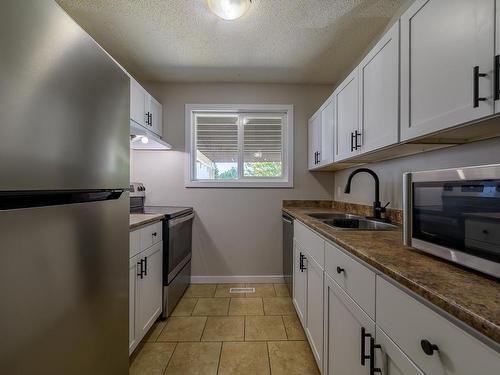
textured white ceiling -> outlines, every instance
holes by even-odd
[[[373,39],[382,31],[399,7],[409,0],[254,0],[249,12],[237,21],[225,21],[212,14],[207,8],[204,0],[56,0],[62,7],[129,71],[140,79],[154,81],[253,82],[318,83],[335,83],[360,56]]]

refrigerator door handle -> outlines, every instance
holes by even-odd
[[[71,204],[84,203],[112,200],[116,200],[120,198],[125,189],[102,189],[104,190],[52,191],[19,191],[15,192],[5,191],[0,191],[0,210],[7,210],[50,206],[67,205]]]

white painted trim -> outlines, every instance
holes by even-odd
[[[244,104],[185,104],[185,151],[186,155],[184,180],[185,178],[185,187],[190,188],[293,188],[294,168],[294,105]],[[194,111],[219,112],[224,111],[245,113],[250,112],[285,112],[287,119],[287,125],[284,131],[284,143],[286,146],[284,150],[285,176],[281,179],[254,179],[250,181],[245,179],[230,181],[193,180],[193,153],[195,149],[193,133],[193,120],[192,115]]]
[[[282,275],[268,275],[264,276],[257,275],[253,276],[191,276],[191,284],[202,284],[225,283],[284,283],[284,279]]]

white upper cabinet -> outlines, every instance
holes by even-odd
[[[495,0],[417,0],[401,18],[401,130],[402,140],[406,140],[475,120],[494,113],[493,83]]]
[[[327,103],[321,111],[321,148],[319,156],[319,161],[321,166],[329,164],[333,162],[333,152],[334,130],[334,97],[330,97],[329,101],[325,102]]]
[[[147,93],[135,80],[131,78],[130,93],[130,112],[131,120],[144,127],[147,127],[147,118],[146,101]]]
[[[362,163],[407,155],[409,148],[404,145],[437,133],[443,133],[442,139],[464,138],[455,132],[458,125],[470,125],[500,113],[500,0],[415,0],[409,8],[379,41],[363,60],[334,91],[332,108],[328,99],[310,120],[309,169],[321,168],[334,163],[341,170],[346,159],[351,163]],[[499,136],[493,123],[480,138],[484,139]],[[330,127],[324,128],[333,114],[333,145],[328,145]],[[468,141],[479,139],[479,133],[476,139],[473,135]],[[413,153],[424,152],[416,148]],[[363,156],[370,152],[370,159]],[[329,155],[333,150],[333,162]],[[386,149],[394,151],[388,155]]]
[[[358,100],[358,70],[357,68],[340,84],[335,93],[335,112],[336,140],[334,149],[335,151],[335,161],[339,161],[353,156],[359,153],[361,142],[361,135],[359,131]]]
[[[163,131],[162,112],[162,105],[152,97],[150,95],[150,102],[149,100],[150,110],[150,115],[152,131],[157,134],[157,135],[162,136]]]
[[[157,101],[148,93],[144,89],[138,82],[131,78],[130,91],[130,116],[131,120],[159,136],[162,137],[162,105]]]
[[[392,27],[362,61],[358,68],[359,74],[359,103],[360,129],[362,142],[361,153],[368,152],[394,144],[399,141],[399,20]]]
[[[308,163],[309,169],[314,169],[333,163],[334,119],[334,96],[332,95],[314,115],[310,119],[308,125]]]
[[[320,112],[315,114],[309,119],[308,124],[308,167],[310,170],[318,167],[318,157],[320,146],[321,118]]]

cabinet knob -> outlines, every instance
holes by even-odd
[[[439,351],[439,349],[437,345],[431,343],[427,340],[423,339],[425,340],[421,340],[421,345],[422,349],[425,354],[430,356],[433,355],[434,351]]]
[[[336,270],[338,274],[340,274],[344,272],[345,274],[345,269],[340,267],[341,266],[337,266]]]
[[[156,237],[157,236],[157,232],[153,232],[152,235],[152,236]]]

